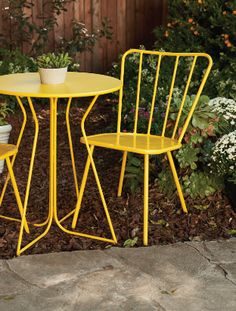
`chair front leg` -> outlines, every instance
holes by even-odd
[[[120,175],[118,188],[118,192],[117,196],[120,197],[122,193],[123,185],[125,171],[127,159],[127,156],[128,152],[126,151],[124,151],[122,161],[122,163]]]
[[[149,190],[149,156],[150,155],[146,154],[144,156],[144,202],[143,221],[143,243],[146,247],[148,244],[148,212]]]
[[[182,208],[185,213],[189,213],[188,212],[184,198],[180,183],[178,177],[175,166],[172,155],[170,151],[168,151],[167,154],[171,169],[176,186],[180,200]]]

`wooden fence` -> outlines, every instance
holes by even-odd
[[[165,23],[167,12],[167,0],[79,0],[67,4],[67,10],[57,17],[58,26],[54,28],[54,32],[50,34],[48,44],[52,50],[59,37],[64,37],[69,40],[72,35],[72,20],[83,21],[90,32],[100,26],[103,19],[108,18],[112,27],[112,40],[103,38],[97,43],[92,52],[85,52],[80,55],[81,70],[85,71],[100,72],[106,71],[111,65],[113,61],[117,60],[119,54],[130,48],[138,47],[141,43],[147,47],[151,47],[154,40],[152,30],[157,26]],[[25,12],[30,19],[36,23],[40,24],[40,20],[36,16],[48,14],[43,11],[43,0],[33,1],[34,7]],[[0,33],[11,32],[9,25],[6,26],[0,13]],[[0,0],[0,9],[3,9],[3,4],[5,0]],[[27,45],[22,48],[27,53]]]

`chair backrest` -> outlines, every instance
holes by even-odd
[[[206,81],[212,66],[212,59],[208,54],[202,53],[181,53],[163,52],[134,49],[130,49],[122,56],[121,71],[121,80],[123,84],[123,88],[120,92],[118,113],[117,132],[120,133],[124,131],[122,124],[124,119],[133,117],[132,122],[133,126],[126,131],[134,133],[140,133],[139,128],[139,122],[141,118],[146,119],[145,130],[145,134],[152,134],[153,129],[160,129],[158,135],[171,137],[181,142],[185,133]]]

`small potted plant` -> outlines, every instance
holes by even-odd
[[[7,115],[12,111],[8,106],[4,98],[0,98],[0,143],[8,143],[9,138],[12,127],[6,120]],[[0,160],[0,173],[4,172],[3,171],[4,165],[4,160]]]
[[[46,53],[48,54],[43,54],[37,57],[36,62],[37,63],[40,76],[41,83],[44,84],[57,84],[64,83],[66,76],[68,66],[71,64],[72,60],[68,53],[61,53],[57,54],[53,53]]]

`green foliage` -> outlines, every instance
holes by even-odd
[[[236,51],[235,44],[235,9],[233,1],[211,0],[173,0],[168,2],[168,20],[166,26],[154,29],[156,40],[154,48],[158,50],[163,49],[167,51],[192,52],[204,52],[208,53],[213,57],[214,65],[205,87],[205,91],[210,97],[223,96],[230,98],[235,98],[236,94],[235,78],[236,70],[236,60],[234,56]]]
[[[7,49],[1,48],[0,49],[0,75],[13,73],[30,72],[36,71],[36,65],[33,59],[30,57],[24,54],[18,49],[11,51]]]
[[[123,246],[126,247],[133,247],[137,244],[138,240],[138,237],[134,237],[133,239],[128,239],[124,242]]]
[[[33,20],[30,17],[26,12],[33,10],[35,3],[29,0],[8,0],[8,3],[3,8],[3,18],[6,22],[6,23],[11,25],[11,35],[9,36],[4,33],[0,33],[0,46],[12,51],[16,49],[22,49],[23,43],[28,49],[27,54],[35,57],[49,51],[49,47],[48,44],[50,36],[57,26],[57,20],[58,16],[67,11],[67,4],[77,0],[63,0],[43,1],[42,8],[44,14],[35,16]],[[89,32],[84,23],[76,20],[72,20],[72,36],[69,40],[63,37],[58,39],[56,43],[55,50],[62,52],[68,52],[70,56],[72,56],[75,63],[79,61],[77,53],[92,49],[98,40],[103,37],[111,40],[112,34],[112,28],[108,19],[104,18],[100,27]],[[77,70],[78,63],[76,67]]]
[[[6,102],[2,101],[4,102],[0,102],[0,126],[3,125],[4,125],[8,124],[9,123],[5,120],[8,115],[8,114],[12,112],[12,109],[8,106]]]
[[[228,229],[230,230],[226,230],[226,233],[229,235],[236,235],[236,229]]]
[[[173,194],[176,189],[175,183],[174,182],[172,173],[169,168],[163,168],[161,172],[158,174],[158,178],[156,180],[158,188],[160,191],[169,197]]]
[[[104,18],[102,21],[101,28],[97,29],[96,29],[91,32],[87,29],[85,24],[79,21],[73,20],[72,23],[72,36],[71,40],[66,40],[65,38],[61,38],[61,39],[58,44],[58,49],[61,51],[66,51],[75,58],[78,52],[88,51],[86,50],[92,51],[92,49],[100,38],[104,37],[108,39],[112,39],[112,27],[110,26],[110,22],[108,18]]]
[[[131,191],[131,193],[134,193],[137,188],[143,183],[143,161],[132,153],[128,153],[125,175],[125,187]]]
[[[183,178],[184,184],[184,189],[185,193],[189,195],[193,198],[197,198],[198,197],[203,198],[213,194],[218,190],[221,190],[223,187],[223,180],[217,176],[212,175],[208,175],[203,172],[193,172],[189,175],[185,175]]]
[[[36,61],[39,68],[46,68],[50,69],[57,68],[63,68],[68,67],[71,63],[73,58],[69,57],[68,53],[61,53],[57,54],[53,53],[48,53],[46,54],[45,54],[38,56]]]
[[[35,61],[30,57],[24,54],[18,49],[11,51],[7,49],[1,48],[0,49],[0,75],[16,73],[31,72],[37,71],[37,67]],[[10,110],[14,110],[16,106],[16,101],[15,97],[11,96],[5,96],[1,95],[0,97],[1,101],[6,102],[8,107]]]
[[[66,7],[67,3],[75,1],[76,0],[70,0],[60,1],[62,0],[44,1],[43,4],[43,11],[48,13],[44,15],[38,15],[37,18],[41,23],[36,23],[31,20],[27,14],[26,15],[27,10],[32,10],[35,5],[34,1],[26,0],[8,0],[7,5],[4,6],[3,11],[3,17],[7,22],[11,21],[11,32],[12,36],[5,36],[1,35],[0,45],[10,50],[13,50],[22,46],[22,43],[27,43],[31,47],[30,54],[34,55],[42,52],[47,45],[48,39],[49,34],[54,28],[57,24],[57,17],[64,11],[66,11]]]
[[[197,169],[197,165],[196,163],[198,160],[198,155],[200,151],[200,148],[193,148],[192,144],[188,143],[190,144],[185,144],[178,152],[176,155],[176,157],[178,160],[180,167],[180,168],[184,168],[189,167],[193,170]]]

